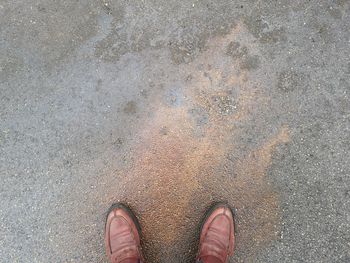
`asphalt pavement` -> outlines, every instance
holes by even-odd
[[[129,205],[135,212],[141,223],[144,252],[148,262],[192,262],[196,253],[200,221],[208,207],[218,201],[226,201],[235,209],[236,237],[236,251],[230,262],[350,262],[350,4],[349,0],[319,1],[201,1],[145,0],[135,1],[89,0],[66,1],[0,0],[0,262],[106,262],[103,239],[106,212],[111,204],[121,201]]]

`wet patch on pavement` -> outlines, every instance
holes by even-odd
[[[253,121],[255,113],[267,107],[268,96],[249,81],[249,71],[226,54],[227,47],[244,28],[239,26],[226,36],[212,39],[208,44],[206,50],[192,62],[181,66],[179,78],[175,83],[169,83],[164,96],[155,102],[157,110],[141,127],[131,151],[132,160],[130,165],[115,175],[119,184],[114,187],[114,195],[110,197],[110,202],[119,201],[126,202],[136,212],[142,224],[144,249],[147,260],[151,262],[192,262],[196,252],[198,237],[198,227],[207,208],[216,201],[226,201],[236,209],[237,237],[236,261],[246,261],[261,248],[278,237],[279,217],[278,194],[270,184],[266,176],[275,146],[289,141],[288,126],[282,126],[270,135],[253,150],[242,153],[235,146],[240,134],[245,131],[241,127],[246,122]],[[190,71],[192,78],[187,78]]]

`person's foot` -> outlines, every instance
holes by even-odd
[[[141,252],[139,226],[137,219],[134,215],[129,208],[122,204],[114,204],[110,209],[106,220],[105,231],[105,243],[107,255],[111,263],[140,263],[144,261]]]
[[[229,256],[233,255],[234,245],[234,220],[232,211],[228,205],[224,204],[217,204],[210,209],[207,214],[207,217],[203,224],[200,236],[199,250],[197,258],[197,262],[210,263],[228,263]]]

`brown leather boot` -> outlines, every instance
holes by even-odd
[[[210,263],[228,263],[229,256],[233,255],[234,245],[234,220],[232,211],[228,205],[220,203],[214,206],[207,212],[207,216],[202,227],[200,237],[199,252],[197,258],[197,262]]]
[[[114,204],[110,209],[106,220],[105,231],[105,243],[107,255],[111,263],[140,263],[144,262],[141,251],[140,240],[140,228],[137,219],[134,215],[129,208],[122,204]]]

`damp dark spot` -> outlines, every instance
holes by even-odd
[[[103,81],[101,80],[103,79],[98,79],[96,85],[95,89],[96,91],[100,91],[102,86]]]
[[[299,78],[297,73],[293,71],[289,70],[287,71],[283,71],[279,73],[278,77],[278,81],[277,86],[280,91],[285,92],[289,92],[293,91],[297,88],[299,80],[298,82],[298,80]]]
[[[247,47],[243,46],[241,47],[240,43],[238,42],[230,42],[228,46],[227,45],[226,53],[229,57],[230,56],[235,59],[244,57],[245,56],[248,54],[248,50]]]
[[[135,101],[131,101],[127,102],[127,103],[124,108],[123,111],[128,114],[135,114],[137,111],[137,103],[136,105]]]
[[[269,32],[263,33],[259,39],[261,43],[267,43],[274,44],[272,43],[282,42],[286,41],[285,30],[284,28],[278,28],[280,29],[275,29]]]
[[[251,33],[262,43],[266,44],[270,43],[271,44],[279,42],[284,42],[286,39],[285,33],[285,29],[282,27],[276,28],[270,27],[269,23],[264,19],[260,16],[256,16],[252,17],[246,17],[244,21],[248,28]]]
[[[248,70],[253,70],[258,69],[260,65],[260,61],[259,56],[255,55],[253,56],[248,56],[244,57],[240,63],[241,70],[242,69]]]
[[[190,116],[194,119],[197,125],[198,126],[202,126],[208,123],[209,119],[209,115],[207,111],[203,108],[201,107],[195,107],[197,108],[190,109],[188,112]]]

